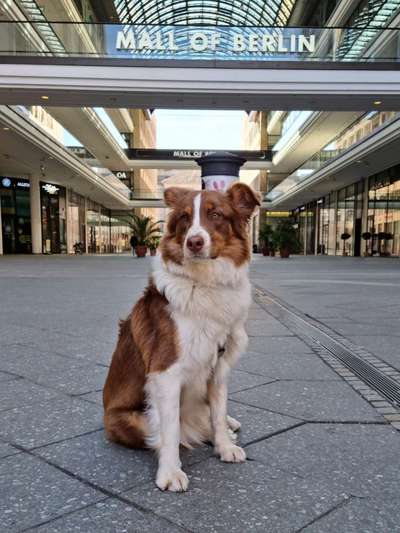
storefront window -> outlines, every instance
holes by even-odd
[[[43,253],[67,253],[66,232],[66,189],[60,186],[48,183],[40,182],[41,198],[42,231],[43,243]]]
[[[111,253],[121,253],[126,251],[130,251],[130,246],[129,239],[130,241],[131,230],[128,224],[124,220],[117,217],[111,217],[110,221],[111,227]]]
[[[31,234],[30,211],[30,184],[28,180],[5,177],[0,177],[0,184],[1,217],[2,223],[3,250],[5,254],[22,253],[31,253]]]
[[[370,250],[371,255],[386,256],[395,255],[400,256],[400,180],[398,176],[399,167],[395,167],[378,175],[374,176],[369,179],[368,203],[368,231],[372,234]]]
[[[101,225],[100,238],[100,253],[110,253],[111,247],[110,223],[110,214],[109,210],[102,208],[100,214]]]
[[[82,249],[84,252],[86,244],[86,235],[85,212],[85,201],[84,197],[72,191],[69,191],[68,204],[68,215],[69,224],[68,229],[70,237],[68,253],[74,253],[74,245],[81,242]]]
[[[87,218],[88,240],[88,253],[98,253],[100,250],[100,206],[94,202],[87,200]]]

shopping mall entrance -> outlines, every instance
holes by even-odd
[[[0,164],[17,174],[22,165],[14,149],[16,140],[26,147],[33,145],[38,154],[23,149],[26,173],[39,180],[31,213],[32,239],[28,239],[29,207],[23,207],[23,191],[3,192],[3,245],[5,252],[73,253],[77,243],[89,254],[129,249],[130,224],[120,218],[121,213],[165,208],[158,172],[172,169],[193,170],[199,151],[188,145],[167,155],[155,149],[153,112],[158,109],[221,110],[247,110],[246,148],[264,156],[247,154],[244,170],[258,173],[245,179],[263,194],[262,212],[284,211],[294,219],[304,254],[360,255],[397,253],[397,211],[378,222],[380,199],[370,208],[372,177],[398,164],[400,85],[397,28],[382,28],[371,46],[359,47],[360,29],[355,27],[214,27],[145,25],[49,23],[45,30],[52,34],[52,47],[46,50],[30,37],[40,35],[44,28],[33,21],[26,24],[18,22],[1,22],[0,54],[0,128],[5,142]],[[64,143],[65,129],[82,143],[74,149]],[[54,130],[45,120],[61,125],[61,132],[54,143]],[[47,131],[39,130],[36,114],[43,114]],[[91,35],[93,49],[85,48],[81,36]],[[258,227],[253,227],[253,235],[257,238]]]

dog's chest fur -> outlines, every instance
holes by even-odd
[[[185,276],[159,268],[153,273],[153,278],[158,290],[164,294],[169,303],[169,310],[177,328],[179,345],[178,359],[182,369],[185,381],[190,381],[192,376],[198,373],[209,373],[216,364],[219,348],[224,346],[228,336],[237,323],[242,323],[246,320],[251,298],[250,284],[248,280],[247,269],[235,273],[232,283],[218,284],[218,277],[214,278],[214,284],[206,281],[197,281]],[[225,276],[229,276],[229,272],[225,272]]]

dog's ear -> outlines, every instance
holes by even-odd
[[[249,220],[257,207],[261,205],[261,195],[253,190],[253,189],[244,183],[236,182],[227,190],[227,195],[232,205],[238,214],[245,219]]]
[[[167,206],[171,208],[175,208],[187,194],[191,192],[189,189],[178,187],[171,187],[164,190],[164,199]]]

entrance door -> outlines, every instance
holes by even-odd
[[[14,215],[10,215],[2,214],[2,225],[3,247],[3,254],[12,254],[16,252],[15,235],[14,219],[15,219]]]
[[[362,219],[358,217],[355,221],[354,234],[354,256],[358,258],[361,254],[361,235]]]

